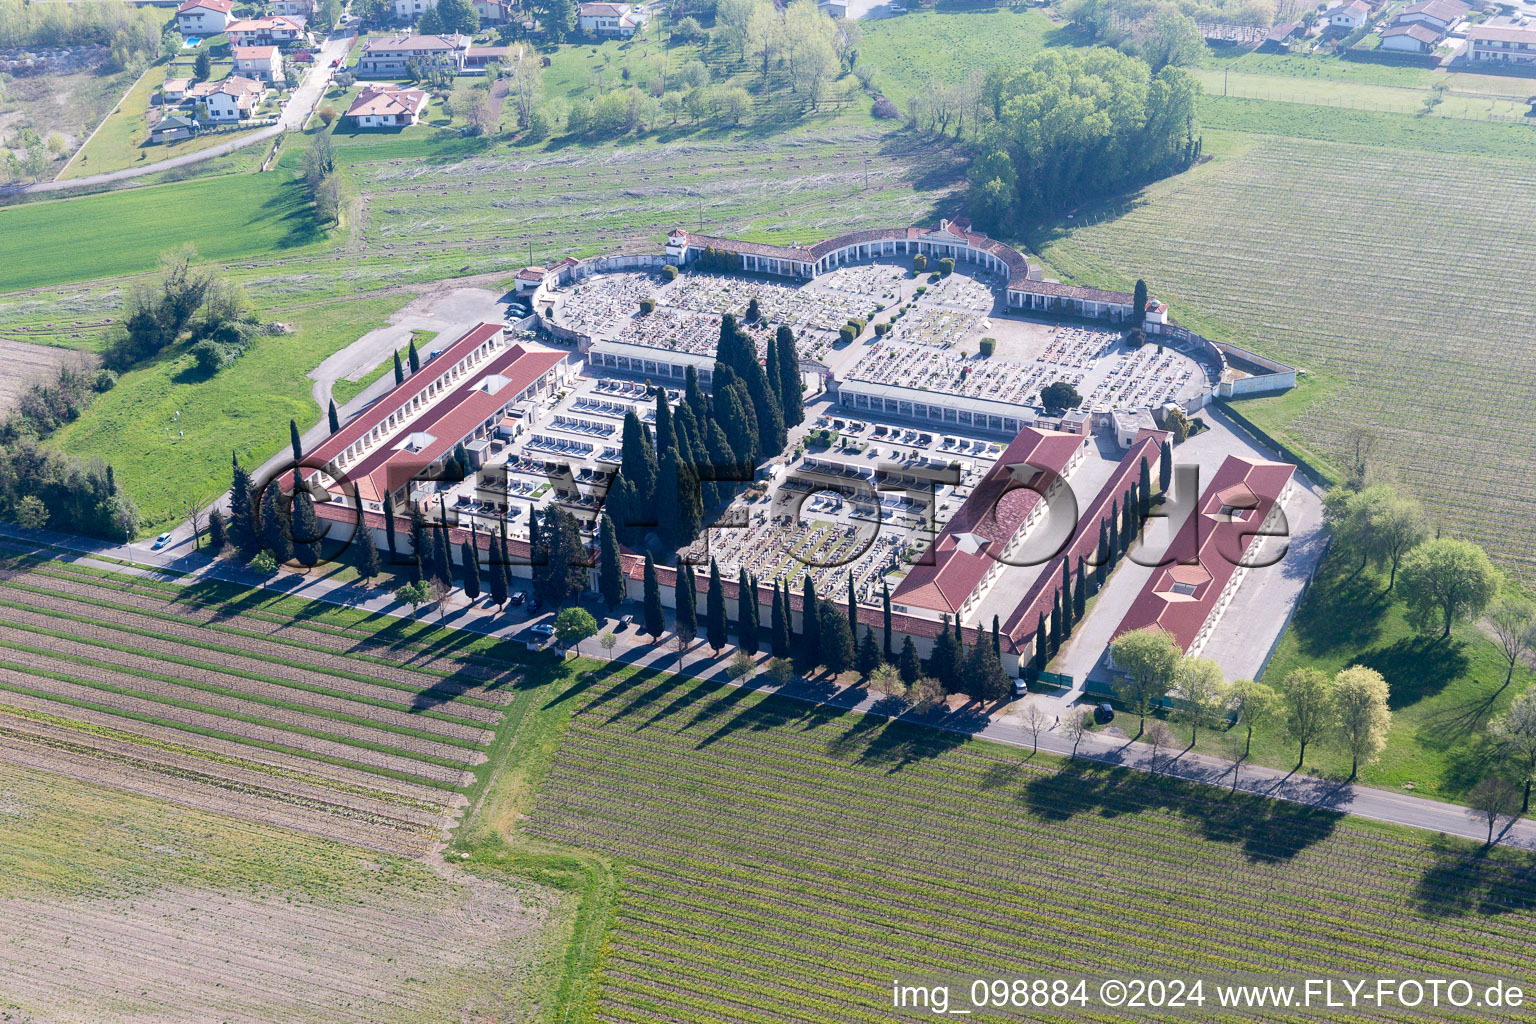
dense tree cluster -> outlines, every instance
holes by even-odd
[[[1240,8],[1234,3],[1225,11],[1191,2],[1175,3],[1168,0],[1069,0],[1065,12],[1097,41],[1144,60],[1156,71],[1168,66],[1194,66],[1208,53],[1200,20],[1268,28],[1273,22],[1273,5],[1263,0],[1251,0]]]
[[[982,89],[990,120],[977,141],[970,177],[970,201],[973,218],[983,227],[994,229],[1058,211],[1184,168],[1197,154],[1195,132],[1198,85],[1186,72],[1170,66],[1152,75],[1145,62],[1104,48],[1077,51],[1049,50],[1021,66],[1000,65],[987,73]]]
[[[203,372],[212,373],[237,358],[261,329],[241,288],[196,266],[197,252],[189,246],[161,258],[161,272],[157,283],[138,286],[129,295],[121,324],[102,356],[109,367],[120,371],[157,355],[170,346],[185,342]]]
[[[117,487],[112,468],[97,458],[87,462],[41,447],[34,438],[24,436],[0,446],[0,520],[120,541],[138,532],[138,513],[132,500]]]
[[[164,17],[153,9],[139,8],[109,0],[83,0],[66,4],[36,4],[18,0],[0,0],[0,48],[61,48],[95,45],[109,47],[113,69],[131,71],[157,56],[177,53],[181,44],[173,19],[166,25]]]
[[[303,156],[302,172],[307,194],[312,202],[317,222],[323,226],[339,222],[341,199],[340,183],[336,168],[330,133],[318,132]]]

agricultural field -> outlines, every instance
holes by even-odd
[[[56,369],[72,357],[66,350],[0,339],[0,365],[6,366],[6,373],[0,380],[0,419],[8,414],[21,394],[31,385],[51,376]]]
[[[892,979],[952,972],[990,977],[1083,971],[1093,974],[1490,974],[1536,983],[1526,952],[1536,940],[1536,860],[1505,850],[1478,858],[1472,845],[1348,821],[1330,813],[1272,804],[1110,769],[1032,759],[1019,751],[720,686],[661,676],[611,677],[594,671],[526,826],[533,834],[611,855],[622,880],[597,1017],[613,1022],[887,1021]]]
[[[1028,8],[1007,8],[994,10],[915,10],[902,16],[861,22],[863,38],[859,48],[859,63],[875,69],[874,81],[882,93],[904,110],[907,98],[932,82],[955,85],[977,71],[984,72],[1003,59],[1023,62],[1045,47],[1069,44],[1068,29],[1039,10]]]
[[[1325,401],[1315,401],[1283,429],[1309,449],[1328,452],[1348,426],[1367,423],[1380,433],[1387,449],[1381,463],[1448,528],[1483,545],[1508,567],[1527,578],[1536,564],[1536,465],[1522,395],[1536,368],[1521,328],[1536,314],[1536,296],[1527,285],[1536,254],[1536,162],[1261,136],[1206,136],[1215,159],[1185,174],[1153,184],[1131,199],[1041,233],[1033,241],[1051,267],[1076,279],[1124,287],[1143,276],[1183,322],[1329,376],[1339,384]]]
[[[441,844],[492,743],[519,677],[514,669],[487,660],[435,658],[358,636],[289,628],[281,619],[229,615],[192,606],[157,586],[117,578],[107,594],[100,578],[55,562],[37,566],[9,558],[0,581],[0,729],[8,735],[0,760],[88,781],[107,780],[126,790],[402,856],[424,854]]]

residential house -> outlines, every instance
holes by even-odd
[[[436,67],[448,67],[455,73],[462,73],[469,44],[469,38],[460,34],[436,35],[422,35],[411,33],[403,33],[396,36],[370,39],[364,46],[357,71],[360,78],[408,78],[412,62],[425,69]]]
[[[474,6],[479,15],[482,26],[504,24],[513,20],[512,4],[507,0],[475,0]]]
[[[190,78],[166,78],[161,87],[161,95],[163,104],[169,106],[180,104],[186,98],[187,94],[193,83]]]
[[[187,0],[177,8],[176,15],[177,29],[184,37],[203,37],[216,35],[224,31],[232,19],[233,0]]]
[[[1473,63],[1536,64],[1536,25],[1507,22],[1501,24],[1486,24],[1473,27],[1468,32],[1467,60]]]
[[[505,65],[508,61],[511,50],[510,46],[472,46],[467,49],[464,65],[464,69],[466,73],[472,72],[483,73],[486,67],[493,63]]]
[[[1470,6],[1460,0],[1421,0],[1405,7],[1394,19],[1394,23],[1400,25],[1423,24],[1442,35],[1470,12]]]
[[[644,15],[636,11],[633,6],[627,3],[597,2],[587,2],[579,4],[578,17],[580,32],[591,35],[617,36],[623,38],[631,37],[642,27],[646,19]]]
[[[1331,27],[1340,28],[1352,31],[1366,24],[1370,18],[1372,7],[1363,0],[1348,0],[1324,12]]]
[[[356,127],[402,127],[418,123],[428,102],[428,95],[424,90],[404,88],[390,83],[383,83],[363,87],[345,115]]]
[[[1381,48],[1385,50],[1425,54],[1433,52],[1443,35],[1429,24],[1415,23],[1411,24],[1396,24],[1381,31]]]
[[[218,123],[231,123],[250,118],[253,114],[266,92],[266,88],[261,82],[238,75],[232,75],[217,83],[201,100],[207,110],[209,120]]]
[[[281,53],[276,45],[265,46],[235,46],[230,49],[234,60],[234,74],[270,84],[281,85],[284,80],[283,61]]]
[[[392,12],[395,20],[414,24],[425,11],[436,7],[436,0],[392,0]]]
[[[181,115],[168,115],[150,129],[150,142],[166,143],[194,137],[199,123],[192,119]]]
[[[313,17],[315,8],[315,0],[274,0],[273,11],[275,15],[308,21]]]
[[[286,16],[269,17],[231,22],[224,30],[232,45],[247,46],[279,45],[307,41],[306,23],[298,18]]]

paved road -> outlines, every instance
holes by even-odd
[[[344,54],[349,47],[352,29],[345,35],[336,35],[327,40],[318,52],[315,65],[284,107],[279,123],[238,137],[228,142],[141,166],[60,181],[39,182],[3,192],[8,195],[21,194],[37,194],[95,186],[135,178],[205,161],[272,138],[288,130],[300,130],[324,94],[331,77],[330,62]]]
[[[113,545],[48,531],[29,531],[0,522],[0,538],[10,538],[6,546],[36,548],[38,542],[78,553],[71,558],[122,571],[167,572],[166,578],[183,584],[207,577],[264,588],[306,599],[407,618],[412,612],[385,593],[365,592],[330,579],[322,572],[308,576],[288,574],[265,580],[237,565],[210,560],[195,552],[148,551],[145,544]],[[1242,765],[1235,781],[1239,790],[1289,802],[1483,841],[1488,827],[1464,807],[1425,798],[1332,781],[1254,765]],[[653,644],[633,628],[616,633],[613,661],[675,672],[680,668],[692,677],[738,685],[851,711],[891,717],[891,709],[883,697],[856,686],[830,690],[825,679],[798,680],[780,691],[761,674],[744,683],[728,679],[726,672],[732,649],[714,659],[700,643],[680,659],[668,635]],[[1233,763],[1201,754],[1158,752],[1144,744],[1102,734],[1087,734],[1076,750],[1054,721],[1037,739],[1040,750],[1130,769],[1150,771],[1223,788],[1233,786]],[[947,706],[919,714],[907,711],[896,718],[1023,748],[1035,744],[1018,705],[986,709],[957,697]],[[501,613],[486,604],[466,605],[461,594],[445,609],[430,608],[423,614],[451,626],[493,636],[530,640],[529,626],[543,617],[527,617],[517,610]],[[1501,824],[1500,842],[1536,851],[1536,820]],[[129,559],[141,568],[131,571],[103,559]],[[590,641],[584,654],[603,656]],[[611,629],[617,624],[609,617],[600,628]],[[1048,700],[1035,697],[1044,706],[1055,708]]]

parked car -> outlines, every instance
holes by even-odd
[[[1094,707],[1093,713],[1094,719],[1097,724],[1107,724],[1113,721],[1115,716],[1114,708],[1107,702],[1101,702]]]
[[[620,628],[627,629],[634,623],[634,616],[631,614],[626,614],[620,617],[619,622]]]
[[[524,604],[527,599],[527,595],[520,591],[514,591],[509,598],[509,603],[513,606],[520,606]]]
[[[555,631],[553,626],[547,623],[539,623],[531,627],[531,632],[537,636],[544,638],[548,638],[553,636]]]
[[[158,550],[164,547],[171,539],[172,535],[169,531],[158,535],[153,544],[153,549]]]

